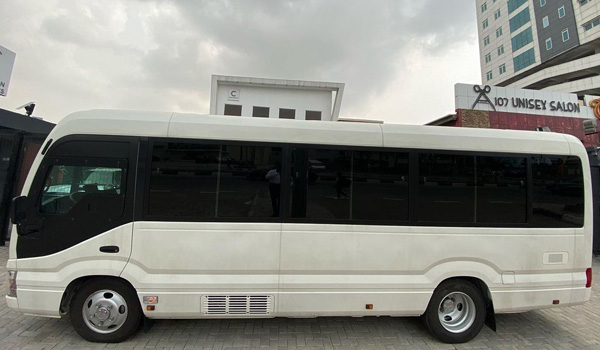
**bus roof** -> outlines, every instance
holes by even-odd
[[[436,150],[456,150],[509,153],[560,154],[576,154],[582,157],[587,153],[579,140],[573,136],[558,133],[491,129],[387,124],[349,123],[322,121],[306,121],[230,116],[217,116],[193,114],[121,110],[90,110],[71,114],[58,123],[48,137],[56,140],[67,135],[121,135],[153,137],[225,140],[262,142],[380,147],[431,149]]]

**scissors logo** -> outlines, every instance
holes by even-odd
[[[487,94],[491,92],[491,87],[488,85],[483,86],[485,87],[481,87],[475,84],[473,88],[476,93],[480,93],[476,99],[471,108],[474,109],[477,104],[482,103],[489,104],[492,108],[495,112],[497,110],[496,109],[493,103],[489,98]]]

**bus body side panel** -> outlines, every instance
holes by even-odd
[[[201,296],[206,295],[265,295],[273,297],[277,294],[281,227],[281,223],[221,223],[195,222],[136,222],[134,226],[133,243],[131,258],[124,271],[122,276],[133,284],[142,302],[144,296],[159,296],[159,301],[154,311],[144,311],[148,318],[188,318],[208,316],[201,306]],[[271,310],[267,317],[272,316],[275,310]]]
[[[574,288],[572,296],[571,303],[579,304],[591,299],[591,288],[585,288],[587,280],[585,270],[592,267],[593,233],[593,211],[592,182],[588,155],[586,151],[579,140],[569,135],[564,135],[568,141],[573,155],[577,156],[582,160],[585,202],[584,207],[584,227],[575,229],[575,248],[574,267],[576,271],[573,275],[573,280]]]
[[[569,303],[572,285],[573,229],[530,229],[526,232],[508,228],[419,227],[284,224],[282,232],[282,252],[279,311],[281,315],[305,316],[316,315],[419,315],[423,313],[433,291],[443,280],[454,277],[474,277],[483,281],[492,292],[495,311],[506,312],[552,306],[553,299],[560,299],[562,303]],[[550,265],[543,263],[547,252],[559,252],[566,259],[560,263]],[[373,310],[365,310],[365,304],[374,304]]]
[[[119,276],[127,263],[131,249],[131,238],[133,225],[129,223],[118,227],[58,253],[46,256],[18,260],[18,298],[19,310],[24,313],[45,316],[60,316],[59,311],[61,299],[68,284],[78,278],[86,276]],[[99,251],[100,246],[116,246],[120,248],[118,253],[105,254]]]

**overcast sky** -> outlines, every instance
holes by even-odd
[[[37,106],[34,114],[54,122],[74,111],[96,108],[117,108],[209,113],[211,74],[339,82],[346,84],[340,117],[374,119],[392,123],[422,124],[454,112],[454,83],[480,83],[475,2],[471,0],[387,0],[369,1],[347,0],[237,0],[137,1],[113,0],[93,1],[75,0],[13,1],[1,0],[0,5],[0,44],[17,53],[7,98],[0,96],[0,108],[11,110],[29,101],[35,101]]]

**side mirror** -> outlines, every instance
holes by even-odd
[[[27,196],[19,196],[12,199],[11,207],[10,218],[13,224],[19,224],[23,223],[26,219],[27,207]]]

